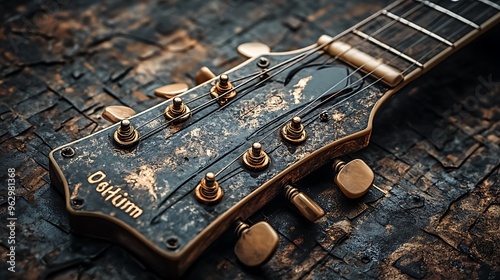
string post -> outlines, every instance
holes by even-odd
[[[227,74],[223,74],[221,75],[220,75],[219,79],[216,83],[211,89],[210,94],[212,98],[217,99],[217,101],[221,106],[226,104],[228,101],[236,96],[236,91],[231,83],[228,75]]]
[[[249,169],[253,171],[259,171],[264,169],[268,167],[270,162],[270,158],[267,153],[266,153],[262,150],[262,146],[260,143],[256,142],[252,144],[252,146],[245,153],[242,158],[244,166]]]
[[[120,122],[120,124],[116,130],[113,135],[113,138],[116,144],[121,147],[126,148],[130,147],[138,143],[139,139],[139,134],[137,130],[132,126],[130,121],[129,119],[125,119]]]
[[[191,116],[191,112],[189,108],[183,101],[180,97],[175,97],[172,102],[172,104],[168,106],[165,110],[165,118],[169,121],[171,121],[176,124],[184,122],[188,120]]]
[[[296,116],[294,117],[293,117],[291,121],[286,124],[281,130],[281,135],[283,139],[291,143],[295,144],[299,144],[303,142],[307,139],[307,134],[302,123],[302,119],[300,117]]]
[[[218,202],[223,198],[224,192],[217,181],[214,173],[208,171],[205,176],[196,187],[194,193],[196,198],[201,202],[210,204],[214,204]]]

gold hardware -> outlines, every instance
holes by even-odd
[[[245,58],[249,58],[256,57],[261,55],[270,53],[271,50],[270,47],[262,43],[258,42],[248,42],[250,43],[245,43],[238,46],[237,50],[240,55]]]
[[[197,199],[201,202],[212,204],[219,202],[223,198],[224,192],[217,181],[216,182],[215,174],[209,171],[196,187],[194,192]]]
[[[184,83],[176,83],[172,84],[166,85],[156,89],[154,93],[156,96],[168,99],[172,98],[183,93],[189,89],[188,85]]]
[[[262,145],[257,142],[252,144],[252,147],[247,150],[243,156],[243,162],[245,166],[249,169],[256,171],[266,169],[270,162],[270,157],[263,151],[262,150]]]
[[[132,126],[130,120],[126,119],[125,119],[120,122],[120,125],[114,133],[113,136],[114,141],[120,146],[123,147],[129,147],[138,143],[139,139],[139,134],[137,130]]]
[[[374,76],[379,79],[387,85],[392,87],[396,86],[404,80],[404,77],[401,72],[396,69],[357,49],[346,43],[338,41],[334,41],[325,47],[326,52],[335,57],[339,57],[344,62],[349,64],[355,68],[359,68],[364,72]],[[332,40],[332,37],[323,34],[317,41],[317,45],[322,45]]]
[[[318,204],[305,194],[297,189],[287,184],[284,188],[285,193],[285,197],[299,210],[301,214],[309,220],[309,221],[314,222],[319,219],[325,215],[324,211]]]
[[[226,104],[228,100],[233,99],[236,95],[236,91],[235,91],[233,86],[229,80],[229,76],[226,74],[221,74],[219,80],[213,88],[212,86],[210,94],[212,98],[217,98],[220,96],[222,96],[218,101],[219,104],[222,105]]]
[[[300,117],[296,116],[292,118],[292,119],[289,123],[282,128],[281,132],[281,136],[287,141],[292,143],[297,144],[301,143],[305,141],[307,137],[307,134],[302,123],[302,121]]]
[[[132,108],[124,106],[109,106],[104,109],[104,110],[102,114],[102,117],[108,121],[112,123],[116,123],[129,118],[135,115],[136,113]]]
[[[337,174],[334,178],[334,182],[347,197],[352,198],[357,198],[363,196],[369,189],[373,185],[374,179],[374,174],[370,167],[361,159],[356,159],[346,163],[341,160],[335,160],[332,167]]]
[[[258,61],[257,60],[257,65],[258,67],[263,69],[267,69],[268,66],[269,68],[270,63],[269,59],[265,57],[260,57]]]
[[[251,227],[247,224],[239,220],[238,220],[235,232],[239,237],[234,249],[235,254],[240,262],[249,267],[257,267],[269,261],[276,251],[279,243],[279,238],[276,232],[268,223],[263,221],[255,224]]]
[[[133,218],[138,218],[144,211],[128,197],[130,195],[120,187],[112,186],[110,182],[102,182],[106,176],[104,172],[100,170],[90,175],[87,179],[90,184],[94,184],[97,186],[95,188],[96,192],[100,193],[104,200],[107,201],[117,208],[123,211]]]
[[[172,102],[172,104],[168,106],[165,110],[165,116],[167,120],[175,120],[172,122],[176,124],[184,122],[190,118],[191,114],[190,108],[185,105],[180,97],[175,97]]]
[[[198,71],[195,76],[195,81],[197,85],[201,84],[216,77],[216,76],[208,67],[204,66],[198,70]]]

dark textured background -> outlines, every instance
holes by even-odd
[[[152,93],[156,87],[173,82],[186,82],[194,86],[193,77],[199,67],[207,65],[217,74],[244,61],[236,54],[236,47],[243,42],[260,41],[270,45],[275,52],[311,45],[323,33],[335,35],[384,6],[389,1],[253,1],[231,0],[203,1],[48,1],[0,1],[0,148],[2,156],[0,163],[1,270],[0,278],[123,279],[159,277],[124,249],[109,243],[71,234],[62,196],[51,187],[48,177],[48,152],[57,146],[90,134],[108,125],[99,115],[105,106],[123,104],[140,111],[160,102]],[[375,170],[377,186],[390,192],[386,197],[373,188],[363,201],[347,200],[332,183],[333,173],[328,165],[298,183],[327,211],[326,218],[315,224],[308,223],[281,197],[251,217],[251,222],[267,221],[280,233],[280,245],[274,258],[266,265],[256,270],[244,269],[236,260],[232,252],[235,236],[228,232],[195,263],[186,275],[188,279],[283,278],[288,279],[377,278],[500,278],[500,108],[500,74],[498,70],[500,29],[496,28],[397,94],[376,118],[371,144],[366,149],[345,158],[362,158]],[[17,191],[16,274],[6,271],[7,168],[16,168]]]

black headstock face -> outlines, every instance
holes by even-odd
[[[213,101],[209,94],[217,79],[205,83],[180,96],[193,114],[186,122],[165,126],[165,108],[173,102],[167,101],[129,119],[142,137],[138,144],[129,148],[121,148],[112,140],[118,124],[90,136],[57,149],[51,153],[51,179],[65,194],[74,229],[83,233],[114,240],[129,248],[159,270],[182,271],[212,242],[238,218],[245,219],[281,192],[284,184],[294,182],[333,158],[364,147],[368,141],[371,124],[370,115],[387,89],[373,80],[354,73],[351,67],[335,62],[326,54],[315,53],[306,59],[293,65],[274,76],[279,69],[270,73],[271,77],[261,76],[258,57],[227,73],[237,92],[236,96],[224,104]],[[222,199],[214,204],[203,203],[195,197],[194,190],[207,172],[213,172],[224,192]],[[263,170],[250,170],[244,166],[241,155],[251,147],[254,142],[259,142],[270,158],[270,164]],[[296,115],[300,116],[307,133],[307,140],[298,144],[283,140],[280,131]],[[266,55],[271,67],[307,51],[303,50],[293,53]],[[251,76],[256,78],[243,85]]]

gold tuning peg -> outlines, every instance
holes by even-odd
[[[301,214],[309,220],[309,221],[314,222],[319,219],[325,215],[324,211],[318,204],[305,194],[297,189],[287,184],[284,188],[285,193],[285,197],[299,210]]]
[[[262,43],[258,42],[248,42],[250,43],[245,43],[238,46],[237,50],[240,55],[245,58],[250,58],[259,56],[270,53],[271,51],[270,47]]]
[[[334,162],[332,167],[336,173],[334,180],[335,183],[346,196],[350,198],[357,198],[363,196],[369,189],[373,185],[374,179],[374,174],[370,167],[361,159],[356,159],[346,163],[344,161],[336,159]]]
[[[197,85],[201,84],[216,77],[216,76],[208,67],[204,66],[198,70],[198,71],[195,76],[195,81]]]
[[[237,220],[236,232],[239,237],[234,249],[235,254],[240,262],[249,267],[257,267],[269,261],[276,251],[279,243],[279,237],[275,230],[266,222],[259,222],[250,227],[249,225],[239,220]]]
[[[102,117],[108,121],[112,123],[116,123],[129,118],[135,115],[136,113],[132,108],[125,106],[120,106],[117,105],[113,106],[109,106],[105,108],[102,114]]]
[[[175,83],[173,84],[169,84],[156,89],[154,93],[156,96],[168,99],[175,97],[183,93],[189,89],[188,85],[184,83]]]

